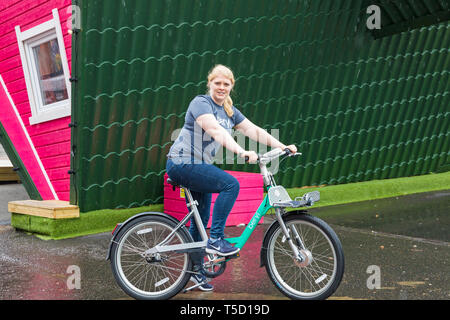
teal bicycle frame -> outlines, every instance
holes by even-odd
[[[158,245],[145,251],[145,254],[152,254],[170,251],[193,250],[206,247],[207,237],[205,228],[202,223],[200,216],[196,207],[197,203],[193,199],[189,189],[183,187],[185,191],[185,193],[189,200],[189,205],[193,210],[181,221],[179,223],[175,229]],[[242,249],[245,244],[263,216],[273,207],[270,203],[268,195],[266,195],[259,207],[241,235],[241,236],[233,238],[227,238],[226,240],[235,245],[235,247]],[[173,245],[165,245],[165,244],[179,228],[186,224],[186,222],[193,216],[203,240],[202,241]]]
[[[246,227],[243,232],[239,237],[227,238],[226,240],[231,243],[236,247],[242,249],[249,238],[259,223],[261,219],[273,206],[269,204],[269,199],[268,195],[266,195],[259,207]]]

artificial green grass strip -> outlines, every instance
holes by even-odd
[[[127,209],[107,209],[81,213],[79,218],[63,219],[53,219],[41,217],[12,213],[11,218],[11,225],[17,229],[34,233],[42,239],[52,239],[56,240],[112,231],[116,225],[139,213],[150,211],[163,212],[163,204],[158,204],[154,205]]]
[[[321,207],[340,204],[356,202],[393,197],[417,193],[427,192],[441,190],[450,189],[450,171],[445,173],[431,174],[419,176],[397,178],[393,179],[375,180],[364,182],[353,183],[310,188],[291,188],[287,190],[292,199],[299,197],[308,192],[315,191],[319,191],[321,195],[320,201],[315,204],[314,207]]]

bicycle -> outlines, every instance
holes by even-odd
[[[262,244],[260,259],[274,285],[286,296],[292,299],[324,299],[333,294],[340,284],[344,271],[344,256],[342,246],[335,232],[322,220],[309,214],[304,210],[287,211],[287,208],[309,207],[320,200],[320,194],[317,190],[292,200],[284,187],[276,185],[273,175],[267,168],[267,164],[281,156],[288,157],[302,155],[298,153],[293,154],[288,150],[274,149],[268,153],[258,156],[258,162],[267,192],[266,196],[240,236],[226,239],[241,250],[261,219],[270,209],[274,209],[276,218],[266,231]],[[201,252],[205,254],[204,271],[208,280],[221,275],[225,270],[228,261],[239,257],[240,253],[225,257],[205,253],[208,236],[200,218],[197,208],[198,203],[193,199],[189,189],[168,179],[170,185],[184,189],[189,213],[180,221],[166,214],[157,212],[145,212],[132,217],[114,229],[107,257],[111,262],[112,271],[117,282],[124,292],[137,299],[169,299],[182,291],[186,292],[202,285],[202,282],[185,289],[185,287],[194,271],[190,254],[194,252]],[[203,241],[194,242],[185,225],[193,216]]]

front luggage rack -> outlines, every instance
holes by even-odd
[[[312,206],[316,202],[320,200],[320,192],[316,191],[309,192],[305,194],[301,197],[296,197],[295,200],[292,200],[284,187],[280,186],[276,186],[269,189],[268,194],[270,204],[275,207],[280,207],[284,208],[288,207],[295,208],[308,206]]]

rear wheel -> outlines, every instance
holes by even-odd
[[[344,257],[341,243],[333,230],[323,221],[315,217],[305,214],[283,216],[284,222],[291,238],[297,246],[304,259],[303,261],[297,260],[278,222],[268,232],[267,248],[263,257],[267,272],[271,280],[282,293],[292,299],[302,299],[306,300],[319,299],[325,299],[335,292],[341,281],[344,270]]]
[[[192,266],[191,260],[188,253],[167,252],[150,255],[143,254],[145,251],[157,245],[167,237],[176,228],[176,223],[166,218],[159,216],[144,216],[132,221],[121,229],[111,249],[111,267],[115,278],[120,287],[129,295],[137,299],[144,299],[151,300],[171,298],[184,288],[189,279]],[[193,241],[188,232],[183,229],[177,231],[166,245],[184,244]]]

